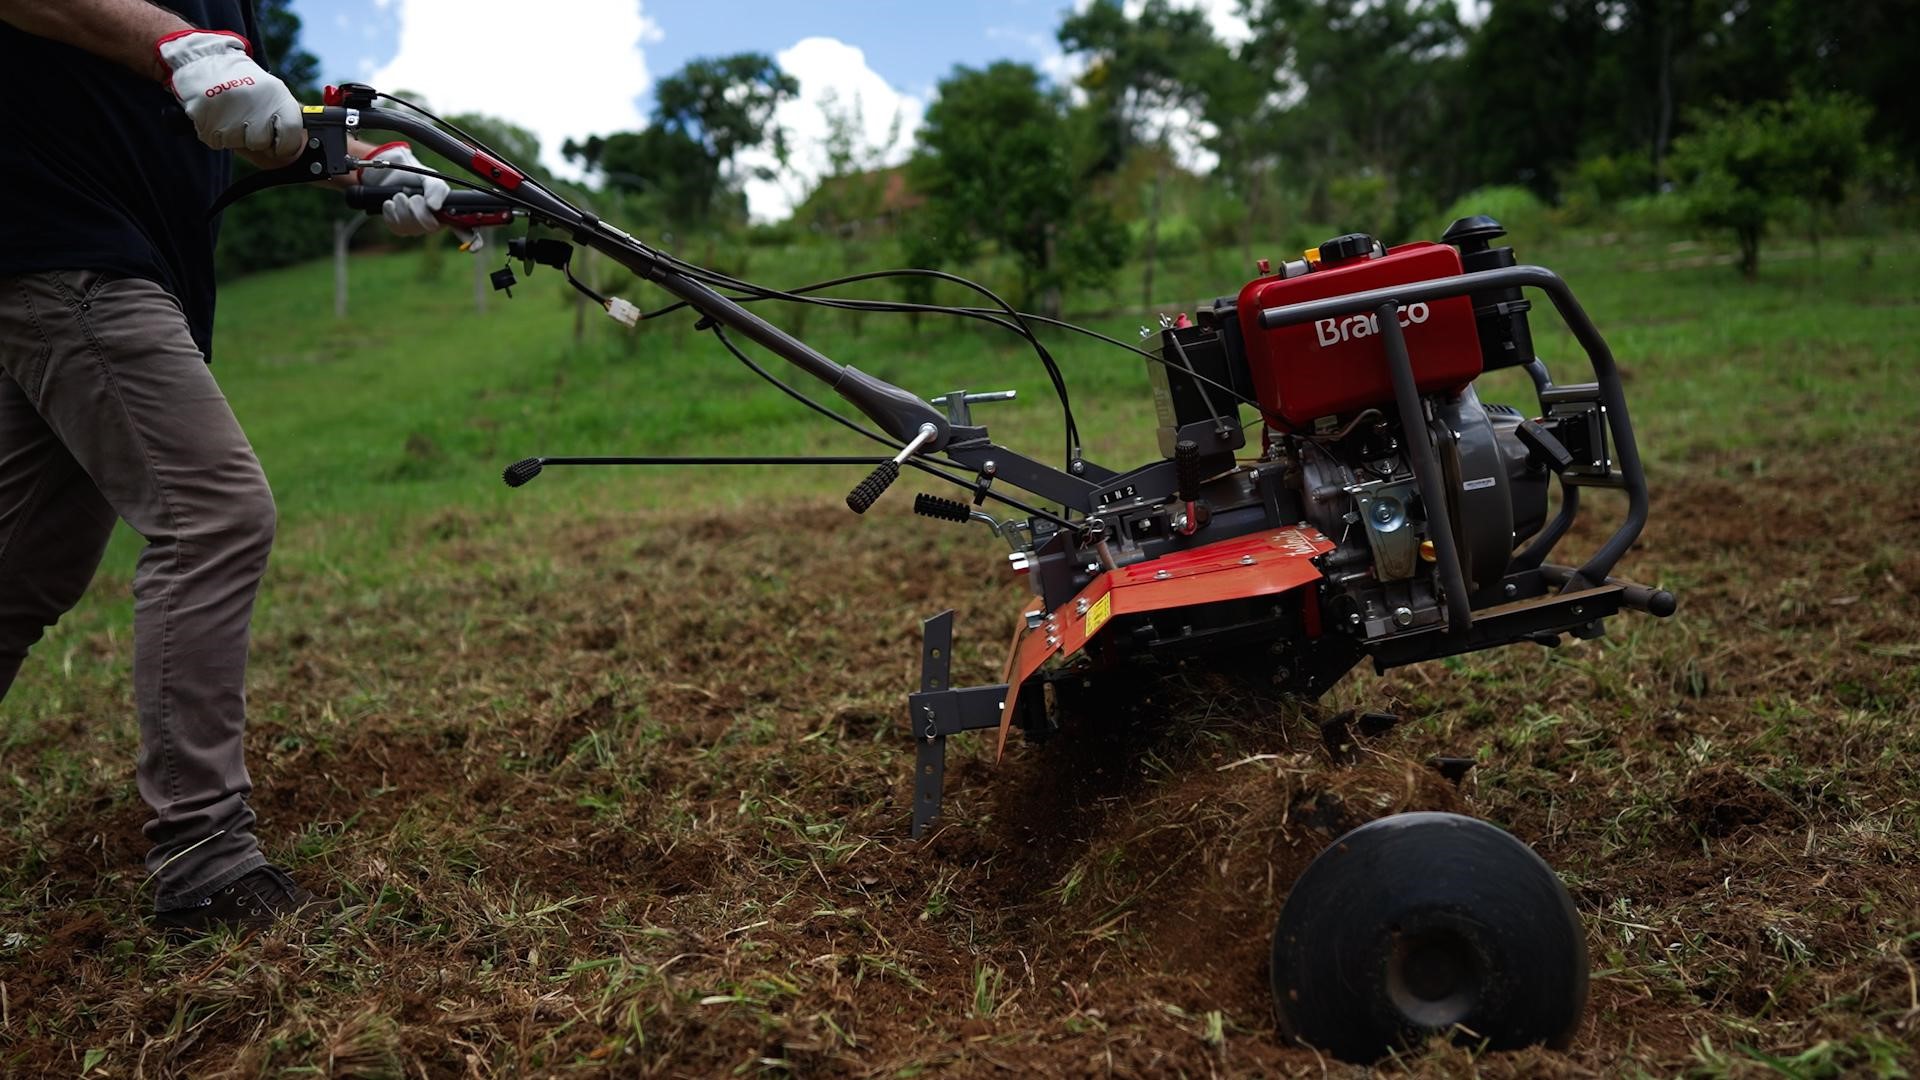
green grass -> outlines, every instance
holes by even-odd
[[[422,281],[418,255],[357,256],[352,319],[329,318],[330,271],[318,264],[240,281],[223,293],[218,373],[274,481],[287,523],[348,518],[372,524],[448,506],[492,513],[511,503],[555,510],[588,503],[686,499],[723,504],[798,485],[828,491],[841,481],[816,474],[576,474],[515,495],[490,482],[502,465],[527,454],[839,449],[864,453],[859,438],[827,426],[746,373],[681,315],[628,336],[592,311],[584,344],[572,343],[573,309],[551,271],[476,317],[459,258],[438,281]],[[1830,244],[1820,259],[1776,259],[1753,285],[1717,266],[1662,269],[1663,242],[1574,234],[1552,249],[1519,248],[1523,256],[1556,267],[1575,286],[1628,372],[1644,438],[1656,462],[1705,450],[1821,439],[1875,426],[1893,430],[1916,414],[1910,328],[1920,252],[1914,237]],[[918,336],[898,317],[774,311],[828,354],[927,395],[963,386],[1019,389],[1021,403],[982,410],[1000,439],[1050,461],[1059,454],[1058,412],[1032,352],[998,330],[929,319]],[[1068,374],[1091,454],[1118,462],[1135,461],[1151,448],[1142,360],[1110,347],[1056,334],[1050,343]],[[1234,257],[1187,258],[1161,269],[1166,297],[1195,299],[1232,291],[1245,276]],[[754,271],[782,285],[837,271],[810,248],[755,253]],[[1574,346],[1543,311],[1533,319],[1541,350],[1567,379],[1579,374]],[[1130,341],[1149,317],[1091,317],[1092,326]],[[1854,378],[1844,389],[1830,383],[1836,357]],[[644,304],[660,295],[629,282],[626,292]],[[1081,306],[1121,302],[1116,294],[1085,297]],[[1520,382],[1508,378],[1503,393],[1524,396]]]

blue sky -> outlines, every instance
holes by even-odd
[[[417,93],[438,111],[493,114],[526,127],[541,138],[545,163],[565,173],[558,149],[566,139],[644,127],[655,81],[695,58],[749,50],[767,53],[800,82],[800,96],[776,114],[796,152],[776,180],[749,180],[744,187],[755,217],[777,220],[801,199],[824,166],[825,102],[858,103],[873,158],[884,162],[904,158],[937,82],[957,65],[979,66],[1003,58],[1024,61],[1059,79],[1074,70],[1057,46],[1055,29],[1077,0],[845,0],[812,3],[768,0],[294,0],[306,47],[320,56],[325,79],[371,81],[382,89]],[[1173,0],[1208,12],[1231,40],[1238,0]],[[748,169],[775,164],[742,155]]]
[[[873,70],[901,90],[924,96],[956,63],[976,66],[1004,57],[1038,64],[1055,50],[1053,33],[1071,0],[949,0],[940,4],[899,0],[837,0],[825,3],[796,3],[791,0],[645,0],[640,9],[660,29],[660,40],[646,44],[648,67],[655,77],[673,72],[691,58],[751,50],[773,54],[808,36],[829,36],[862,48]],[[397,49],[399,4],[365,0],[294,0],[293,7],[303,20],[305,46],[320,57],[329,81],[372,73],[392,60]],[[541,10],[542,5],[473,3],[474,9],[499,8],[499,55],[504,59],[528,31],[525,12]]]

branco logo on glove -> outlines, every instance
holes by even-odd
[[[228,83],[212,87],[206,90],[205,96],[211,98],[227,91],[245,86],[257,86],[257,80],[252,77],[246,77]]]

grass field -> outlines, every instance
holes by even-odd
[[[1454,809],[1489,818],[1533,845],[1563,876],[1585,918],[1595,970],[1589,1019],[1571,1052],[1492,1055],[1439,1046],[1385,1065],[1414,1075],[1901,1076],[1920,1072],[1920,463],[1920,238],[1849,240],[1775,258],[1747,285],[1706,248],[1566,233],[1520,250],[1566,275],[1620,357],[1655,490],[1653,523],[1622,572],[1678,592],[1682,613],[1667,622],[1622,617],[1608,639],[1555,652],[1515,650],[1347,679],[1330,705],[1396,709],[1413,719],[1334,765],[1298,707],[1170,686],[1165,721],[1011,750],[995,767],[988,740],[955,742],[944,829],[926,845],[906,838],[910,742],[901,720],[924,615],[959,610],[958,676],[991,681],[1020,589],[1003,578],[997,540],[912,518],[907,481],[865,520],[838,505],[861,471],[553,471],[517,493],[498,483],[501,466],[534,453],[867,451],[763,386],[677,317],[625,339],[594,325],[582,343],[550,277],[476,318],[463,265],[429,282],[415,254],[357,258],[353,319],[334,322],[327,266],[248,278],[223,294],[219,375],[273,480],[283,525],[255,628],[250,755],[268,849],[335,902],[311,931],[171,947],[146,930],[129,681],[130,576],[139,538],[119,535],[93,592],[37,649],[0,718],[0,1057],[5,1075],[1070,1075],[1318,1075],[1341,1068],[1276,1040],[1265,980],[1266,934],[1291,879],[1342,828],[1400,809]],[[810,313],[803,333],[830,354],[920,391],[1019,388],[1021,401],[983,413],[1001,439],[1048,460],[1059,454],[1058,415],[1032,355],[979,329]],[[1091,457],[1129,464],[1152,446],[1142,364],[1116,349],[1058,341]],[[1238,259],[1190,259],[1161,271],[1173,299],[1231,291]],[[750,274],[782,286],[840,270],[805,252],[755,252]],[[1437,752],[1479,757],[1459,791],[1419,764]],[[1600,499],[1574,543],[1593,543],[1614,506]],[[1543,356],[1570,357],[1570,343],[1535,319]],[[1527,401],[1515,382],[1489,377],[1491,400]],[[1088,320],[1129,340],[1138,315]]]

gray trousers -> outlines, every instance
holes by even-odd
[[[147,539],[134,582],[134,703],[140,727],[137,788],[155,816],[145,827],[157,909],[191,906],[265,861],[253,833],[249,778],[243,757],[244,686],[251,613],[274,534],[275,506],[259,462],[195,344],[174,298],[153,282],[95,272],[56,272],[0,277],[0,699],[4,699],[31,645],[81,598],[100,561],[117,517]]]

